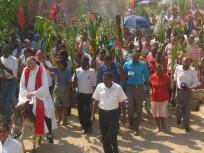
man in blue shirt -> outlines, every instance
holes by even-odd
[[[102,82],[102,78],[104,73],[107,72],[111,72],[113,76],[113,82],[114,82],[118,84],[120,84],[120,78],[119,73],[118,69],[119,71],[117,64],[115,63],[110,55],[106,55],[104,60],[104,64],[100,65],[98,72],[98,76],[97,77],[99,82]]]
[[[134,131],[134,132],[137,136],[139,133],[139,127],[141,118],[143,102],[145,97],[145,85],[148,85],[149,83],[149,73],[148,68],[145,62],[139,60],[140,55],[139,52],[135,51],[134,51],[132,55],[132,59],[126,62],[123,67],[124,71],[126,75],[127,81],[127,86],[128,106],[128,114],[129,124],[129,128]]]

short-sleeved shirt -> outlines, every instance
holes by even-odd
[[[142,61],[138,61],[140,62],[137,64],[135,64],[131,61],[133,60],[130,60],[126,62],[123,67],[125,73],[127,77],[127,84],[130,85],[141,85],[145,83],[143,82],[149,82],[149,71],[146,63]]]
[[[178,65],[180,66],[177,66],[175,71],[175,75],[174,75],[177,87],[177,88],[182,89],[181,85],[184,83],[189,87],[187,88],[194,88],[198,86],[199,85],[198,76],[197,78],[197,73],[193,67],[191,67],[187,70],[185,70],[183,69],[183,65]]]
[[[152,88],[151,91],[151,101],[158,102],[163,102],[168,100],[169,98],[168,86],[170,82],[170,77],[166,74],[164,74],[160,76],[156,73],[154,74],[152,74],[150,78],[150,83]]]
[[[119,108],[119,103],[125,101],[127,98],[122,88],[118,84],[114,83],[112,85],[110,88],[107,88],[104,83],[100,83],[96,88],[96,89],[92,97],[94,99],[97,101],[99,101],[99,108],[103,110],[113,110]]]
[[[113,82],[117,83],[118,85],[120,82],[120,78],[118,70],[118,67],[116,63],[114,62],[113,62],[111,67],[108,67],[104,64],[100,65],[98,73],[98,80],[101,81],[102,81],[103,74],[106,72],[111,72],[113,76]]]
[[[90,68],[87,70],[83,70],[81,66],[80,68],[77,68],[76,71],[77,78],[78,90],[79,93],[88,94],[92,94],[94,89],[92,88],[95,87],[96,87],[96,74],[94,69]],[[75,74],[74,75],[72,79],[74,80]]]
[[[69,82],[70,81],[72,76],[71,75],[71,71],[70,73],[69,69],[66,68],[62,71],[61,72],[58,68],[54,68],[54,74],[55,86],[67,86]]]

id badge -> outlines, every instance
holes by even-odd
[[[128,71],[128,75],[130,76],[134,76],[134,71]]]

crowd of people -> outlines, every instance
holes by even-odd
[[[128,120],[129,128],[135,135],[139,135],[140,124],[142,117],[144,102],[147,113],[151,112],[157,127],[157,132],[166,131],[166,127],[165,120],[168,116],[168,106],[176,107],[176,117],[175,122],[180,126],[183,120],[183,127],[186,132],[190,133],[190,115],[191,109],[192,91],[201,85],[203,80],[203,48],[198,46],[198,36],[197,32],[204,23],[202,19],[188,15],[189,19],[186,21],[190,29],[182,36],[169,29],[165,37],[166,46],[163,55],[159,50],[159,43],[155,37],[151,35],[147,35],[136,39],[134,38],[126,40],[126,46],[123,46],[122,51],[123,64],[119,65],[115,57],[110,55],[106,48],[101,48],[95,54],[87,52],[87,42],[82,40],[76,42],[76,53],[74,59],[69,56],[63,41],[61,38],[56,39],[55,46],[49,55],[43,50],[40,37],[37,32],[22,42],[16,33],[12,32],[1,47],[0,74],[0,82],[1,106],[0,117],[8,123],[0,125],[0,137],[3,148],[10,148],[9,142],[19,147],[16,141],[12,140],[8,134],[6,142],[3,133],[7,133],[12,122],[12,111],[15,107],[28,102],[33,105],[33,110],[36,120],[35,133],[40,134],[47,133],[47,137],[50,143],[53,143],[53,137],[52,130],[57,128],[57,126],[67,125],[67,118],[71,113],[71,108],[77,106],[79,121],[83,129],[82,134],[91,134],[95,116],[96,109],[99,108],[99,121],[101,136],[105,153],[118,153],[117,135],[119,132],[119,121],[126,125],[126,112],[128,112]],[[187,52],[179,54],[173,72],[171,67],[172,59],[172,52],[175,46],[184,42],[187,46]],[[174,9],[171,16],[165,20],[172,20],[179,21]],[[191,64],[195,61],[201,61],[201,64],[194,69]]]

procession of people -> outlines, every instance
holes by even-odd
[[[81,124],[82,134],[90,134],[94,133],[95,115],[98,111],[99,117],[99,126],[103,148],[105,153],[119,153],[117,140],[117,136],[120,131],[120,126],[127,124],[130,130],[135,136],[143,132],[140,129],[144,111],[151,113],[156,125],[156,132],[167,132],[168,126],[165,121],[168,120],[168,108],[171,107],[176,109],[175,120],[178,126],[182,125],[186,133],[191,133],[190,123],[190,119],[193,91],[202,86],[204,77],[204,46],[200,45],[201,39],[200,34],[204,25],[204,14],[198,10],[193,14],[190,10],[186,16],[186,20],[182,20],[175,12],[179,10],[176,6],[172,6],[164,20],[166,24],[173,22],[179,25],[184,21],[187,29],[180,33],[170,26],[164,34],[163,47],[161,47],[160,38],[152,33],[135,35],[130,32],[124,33],[123,45],[117,45],[117,40],[112,40],[113,45],[109,42],[111,49],[104,46],[98,46],[97,51],[93,53],[91,47],[86,45],[90,43],[88,39],[80,38],[75,40],[75,51],[74,56],[70,54],[66,47],[67,45],[60,36],[54,40],[55,47],[50,51],[46,51],[43,47],[43,37],[39,35],[37,31],[33,31],[30,38],[20,38],[18,34],[12,31],[0,47],[1,54],[0,65],[0,120],[4,122],[0,126],[0,153],[22,153],[22,148],[18,142],[9,136],[9,131],[10,127],[14,127],[12,118],[13,112],[17,107],[27,104],[32,105],[32,111],[35,117],[35,133],[39,135],[46,135],[49,143],[54,143],[54,139],[53,130],[61,126],[67,126],[73,108],[77,108],[79,123]],[[121,51],[120,55],[115,54],[117,49]],[[122,58],[122,62],[117,60]]]

